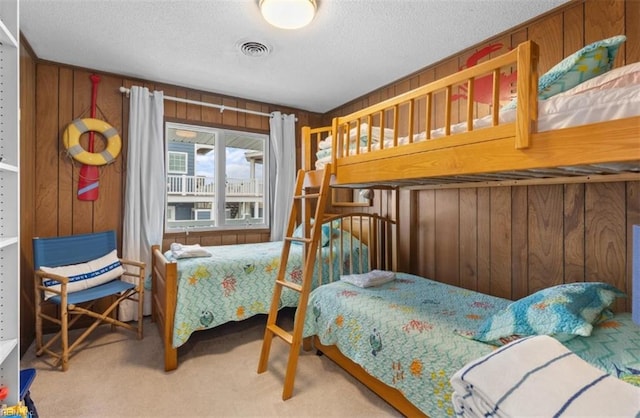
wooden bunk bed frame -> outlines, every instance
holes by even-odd
[[[403,186],[425,188],[476,187],[508,185],[571,183],[640,180],[640,116],[537,133],[538,46],[528,40],[508,53],[423,86],[344,116],[333,118],[332,125],[318,128],[302,127],[304,169],[312,168],[319,143],[331,134],[333,187],[380,188]],[[516,121],[512,123],[499,123],[499,106],[491,107],[492,127],[474,130],[473,80],[488,73],[493,75],[493,103],[498,103],[500,69],[515,66],[518,71]],[[316,336],[310,338],[316,348],[406,416],[425,416],[423,412],[405,398],[402,393],[371,376],[361,367],[343,355],[336,346],[324,346]],[[443,91],[445,99],[438,103],[443,107],[445,136],[399,145],[401,132],[411,139],[420,117],[428,135],[433,125],[434,95]],[[469,99],[466,105],[466,133],[451,134],[452,116],[452,92],[455,85],[466,85]],[[372,124],[384,132],[385,126],[393,130],[392,146],[372,149],[370,140],[364,149],[349,146],[350,130],[356,129],[356,138],[366,135],[372,138]],[[419,114],[414,110],[419,99],[423,101],[424,111]],[[405,109],[404,122],[400,117],[401,109]],[[309,350],[311,343],[307,340],[304,347]]]
[[[331,165],[334,176],[332,186],[371,188],[384,186],[457,187],[500,184],[509,185],[544,183],[580,183],[594,181],[620,181],[640,179],[640,116],[536,133],[538,97],[538,46],[530,40],[505,54],[350,114],[334,118],[331,126],[316,128],[302,127],[304,168],[309,170],[315,160],[314,153],[320,141],[332,135]],[[493,75],[493,103],[499,103],[500,73],[503,68],[517,68],[516,89],[517,93],[516,120],[512,123],[499,123],[499,106],[491,106],[492,126],[474,130],[473,123],[476,107],[473,99],[475,78]],[[372,125],[393,130],[392,144],[372,149],[370,140],[365,147],[348,147],[349,131],[356,128],[358,138],[366,133],[370,139]],[[464,111],[459,111],[466,116],[466,132],[452,134],[452,92],[455,86],[466,86],[468,98]],[[444,118],[444,137],[430,139],[429,134],[435,123],[433,113],[437,106]],[[411,142],[420,122],[425,128],[427,140]],[[403,134],[410,138],[409,143],[401,145],[397,141]],[[424,111],[416,112],[417,103],[421,103]]]
[[[151,275],[152,279],[152,320],[156,322],[161,335],[164,349],[164,367],[165,371],[175,370],[178,366],[178,349],[173,346],[173,332],[176,310],[179,274],[177,262],[168,260],[165,256],[160,245],[152,245]],[[368,247],[369,261],[369,267],[391,270],[396,270],[395,248],[388,248],[397,242],[395,221],[372,213],[355,212],[346,214],[326,214],[325,222],[339,222],[341,230],[349,232],[352,236]],[[328,256],[322,256],[320,248],[318,258],[327,257],[331,263],[332,257],[343,257],[330,251]],[[331,238],[343,240],[342,233]]]

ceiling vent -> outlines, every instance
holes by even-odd
[[[262,43],[255,41],[248,41],[239,43],[239,48],[242,53],[247,56],[256,58],[265,56],[270,53],[270,48],[266,45]]]

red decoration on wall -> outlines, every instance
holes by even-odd
[[[480,77],[474,80],[474,95],[473,99],[475,103],[492,104],[492,98],[493,76],[490,74]],[[501,73],[500,80],[500,101],[510,100],[512,97],[513,86],[517,78],[517,70],[509,74]],[[471,55],[460,69],[468,68],[474,66],[482,59],[490,55],[491,53],[502,49],[504,45],[501,43],[496,43],[483,48]],[[458,87],[458,94],[452,95],[452,101],[460,99],[467,99],[467,85],[462,85]]]

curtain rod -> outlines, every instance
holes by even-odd
[[[242,113],[246,113],[260,116],[271,117],[271,114],[267,113],[232,107],[210,103],[192,100],[170,96],[164,95],[164,99],[166,100],[208,107],[220,109],[221,114],[224,110],[228,110]],[[121,86],[119,89],[120,92],[129,95],[131,89]],[[150,93],[151,96],[153,93]]]

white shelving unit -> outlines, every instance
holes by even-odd
[[[19,11],[18,0],[0,0],[0,158],[0,233],[0,385],[8,387],[9,391],[8,398],[3,402],[12,405],[19,401],[20,382],[19,314],[20,283],[19,266],[19,227],[20,223],[19,210],[19,185],[20,181],[19,164]]]

